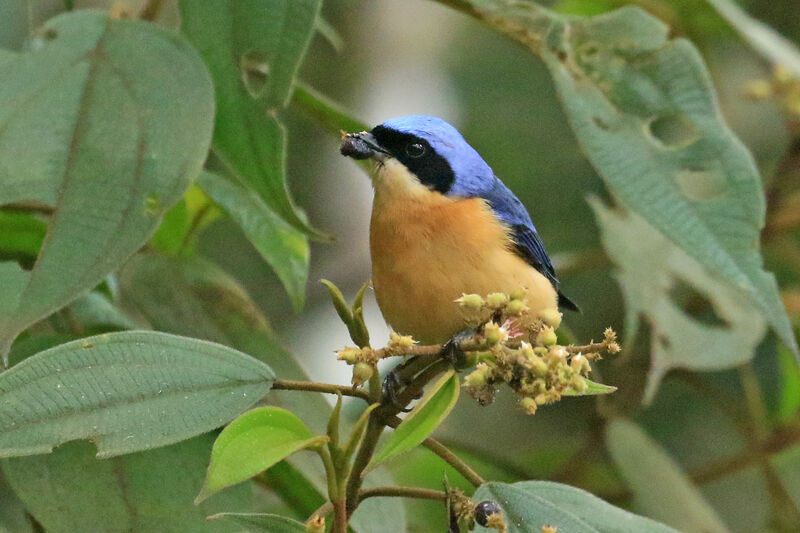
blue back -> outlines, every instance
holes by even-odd
[[[468,198],[480,197],[486,200],[499,220],[508,226],[517,252],[527,261],[549,279],[557,290],[559,284],[550,259],[526,208],[507,186],[495,176],[491,168],[454,127],[440,118],[422,115],[413,115],[388,120],[382,124],[384,127],[419,137],[427,141],[435,151],[447,161],[455,174],[455,182],[446,193],[449,196]],[[565,299],[570,305],[575,305]]]

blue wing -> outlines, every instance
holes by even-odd
[[[526,209],[522,203],[499,179],[495,177],[491,187],[481,192],[478,196],[487,200],[497,217],[511,228],[511,236],[517,253],[549,280],[558,293],[559,305],[572,310],[578,310],[577,306],[559,291],[560,282],[557,277],[550,258]]]

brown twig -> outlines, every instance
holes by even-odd
[[[294,390],[316,392],[331,394],[341,394],[345,396],[355,397],[370,402],[369,394],[364,390],[343,385],[303,381],[289,380],[276,380],[272,386],[272,390]]]

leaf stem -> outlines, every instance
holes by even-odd
[[[432,437],[428,437],[421,443],[426,447],[450,465],[474,486],[477,487],[485,483],[485,480],[473,469],[443,444]]]
[[[272,386],[272,390],[292,390],[316,392],[331,394],[339,394],[346,396],[355,397],[370,402],[370,396],[366,391],[348,386],[344,385],[292,380],[276,380]]]
[[[431,500],[443,502],[447,500],[447,493],[437,490],[413,487],[397,487],[387,486],[385,487],[377,487],[361,490],[359,493],[359,502],[372,497],[397,497],[421,499]]]

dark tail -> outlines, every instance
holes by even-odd
[[[572,301],[569,298],[559,291],[558,294],[558,304],[560,308],[562,308],[577,312],[581,312],[580,308]]]

